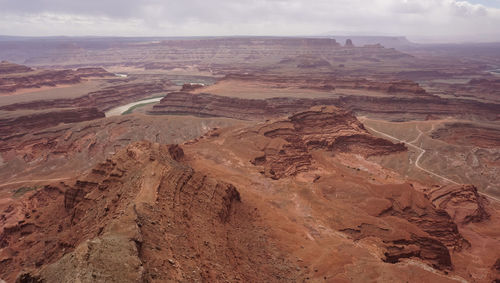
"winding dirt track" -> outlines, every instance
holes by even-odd
[[[447,182],[457,185],[463,185],[443,176],[436,173],[428,170],[420,166],[419,162],[422,157],[426,152],[426,150],[413,144],[415,142],[419,139],[422,134],[422,132],[417,125],[417,129],[419,132],[419,136],[411,142],[408,142],[397,138],[388,134],[379,131],[374,129],[371,127],[365,125],[366,128],[374,132],[389,138],[403,143],[413,148],[417,149],[420,153],[417,158],[415,162],[415,167],[429,174],[439,178]],[[500,202],[500,199],[494,197],[484,193],[480,192],[478,192],[482,195],[488,198],[497,202]]]
[[[63,178],[46,179],[28,180],[18,181],[6,183],[0,184],[0,188],[1,187],[18,184],[32,183],[47,182],[51,182],[64,180],[71,179],[71,177],[67,177]]]

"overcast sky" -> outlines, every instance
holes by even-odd
[[[0,0],[0,35],[23,35],[36,36],[61,35],[159,36],[224,35],[403,35],[416,42],[485,41],[500,41],[500,0],[297,0],[105,0]]]

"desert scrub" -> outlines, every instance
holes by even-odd
[[[20,197],[26,193],[32,191],[36,190],[38,188],[35,186],[31,187],[21,187],[13,191],[13,197],[16,198]]]

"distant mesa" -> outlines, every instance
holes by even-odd
[[[23,73],[33,71],[33,69],[29,68],[29,67],[12,63],[11,63],[7,61],[1,61],[0,64],[0,73],[1,75],[17,73]]]
[[[354,45],[351,39],[347,39],[345,45],[345,47],[354,47]]]
[[[344,42],[348,39],[352,40],[354,45],[359,46],[379,44],[383,45],[384,47],[391,48],[404,49],[410,47],[418,46],[418,45],[410,41],[404,36],[356,36],[352,35],[348,36],[342,36],[336,35],[332,32],[325,34],[329,37],[335,38],[338,42]]]
[[[26,102],[17,103],[1,106],[0,110],[8,111],[29,110],[41,110],[55,108],[67,108],[90,107],[95,107],[102,111],[107,111],[121,103],[128,103],[136,101],[138,99],[145,98],[154,94],[162,92],[169,89],[172,85],[170,81],[166,80],[158,80],[158,81],[135,83],[129,83],[106,87],[99,90],[90,92],[83,96],[72,98],[38,100],[34,100]],[[1,80],[0,81],[0,93],[2,89]]]
[[[13,115],[0,118],[0,139],[14,135],[18,135],[35,130],[37,130],[55,126],[61,123],[73,123],[92,120],[102,118],[104,118],[104,113],[96,108],[94,107],[77,107],[79,108],[56,109],[52,111],[41,111],[25,115]]]
[[[36,88],[45,87],[43,86],[53,87],[64,84],[76,84],[81,82],[84,78],[113,76],[103,68],[92,67],[80,68],[75,70],[69,69],[58,70],[52,69],[36,69],[36,70],[26,66],[2,61],[0,64],[0,93],[11,93],[21,89]]]
[[[202,88],[206,85],[202,83],[185,83],[187,84],[183,84],[181,91],[184,92],[189,92],[197,89]]]
[[[378,82],[365,79],[325,78],[319,78],[303,80],[298,77],[268,76],[232,74],[225,77],[223,81],[238,81],[242,82],[257,81],[261,84],[276,87],[292,87],[300,89],[312,89],[322,91],[331,91],[335,89],[363,90],[383,93],[384,97],[372,97],[368,98],[360,96],[335,96],[320,98],[311,98],[277,97],[262,99],[248,99],[212,94],[209,88],[203,90],[203,93],[182,91],[169,93],[147,113],[157,115],[192,115],[200,117],[221,117],[245,120],[258,120],[276,118],[310,108],[317,105],[332,105],[344,108],[360,115],[367,113],[385,116],[399,114],[406,115],[406,119],[413,118],[424,119],[430,114],[439,117],[449,116],[460,117],[472,116],[488,120],[497,120],[497,105],[480,102],[473,102],[466,100],[459,100],[447,101],[442,98],[428,94],[419,84],[406,80],[383,82]]]

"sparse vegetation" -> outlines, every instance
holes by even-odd
[[[355,171],[360,171],[361,169],[360,168],[352,167],[348,165],[346,167],[350,169],[357,170]]]
[[[35,186],[31,187],[21,187],[13,191],[13,197],[16,198],[20,197],[26,193],[32,191],[36,190],[38,188]]]

